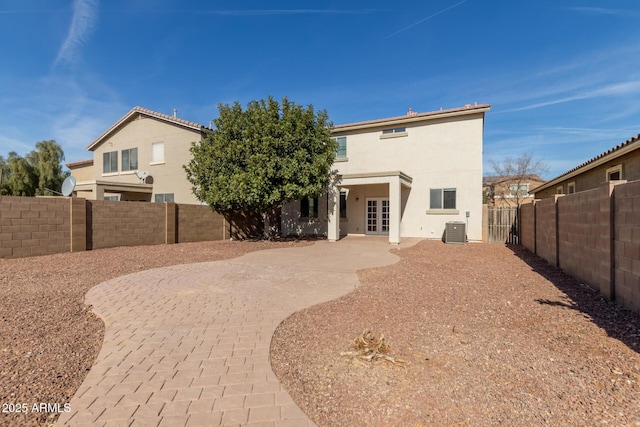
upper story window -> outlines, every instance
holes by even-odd
[[[138,169],[138,150],[139,149],[135,148],[128,149],[122,150],[122,171],[130,171]]]
[[[560,194],[558,195],[564,194],[563,186],[561,185],[556,188],[556,194]]]
[[[103,153],[103,174],[109,173],[113,173],[118,172],[118,155],[117,151],[112,151],[114,152],[109,152]]]
[[[622,174],[622,165],[620,164],[607,169],[606,171],[606,175],[607,181],[621,180],[623,179]]]
[[[339,137],[335,138],[338,143],[338,147],[336,155],[336,158],[346,158],[347,156],[347,138],[348,137],[344,136],[343,137]]]
[[[390,138],[406,136],[408,135],[406,128],[407,127],[396,127],[398,128],[383,129],[380,138],[384,139],[385,138]]]
[[[397,127],[399,128],[387,129],[383,130],[382,133],[385,134],[389,134],[406,133],[406,128],[404,127]]]
[[[164,163],[165,159],[164,158],[164,142],[155,142],[153,143],[152,144],[152,163]]]
[[[568,194],[574,194],[576,192],[575,189],[575,182],[571,182],[567,184],[567,188]]]
[[[529,194],[529,185],[528,183],[526,184],[511,184],[509,187],[510,193],[515,196],[515,195],[526,196]]]

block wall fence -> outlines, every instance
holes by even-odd
[[[532,204],[520,206],[520,243],[532,252],[593,288],[600,291],[604,296],[640,313],[640,182],[613,181],[603,184],[598,188],[568,195],[556,195],[551,198],[537,200]]]
[[[24,197],[0,196],[0,258],[13,258],[123,246],[169,244],[202,241],[224,240],[235,234],[223,216],[215,212],[207,206],[166,203],[122,202],[86,200],[82,198],[54,197]]]

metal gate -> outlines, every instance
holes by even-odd
[[[518,207],[498,207],[488,206],[488,243],[496,243],[519,244],[518,227]]]

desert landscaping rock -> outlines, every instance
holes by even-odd
[[[320,426],[640,426],[640,315],[623,309],[606,300],[597,293],[519,247],[480,244],[446,245],[438,241],[423,241],[413,247],[398,252],[402,261],[388,267],[359,271],[360,287],[344,297],[297,312],[279,326],[272,341],[271,356],[274,370],[298,405]],[[382,360],[364,363],[341,355],[364,329],[383,333],[391,347],[391,355],[407,361],[402,367]]]
[[[251,251],[269,248],[299,246],[308,243],[230,242],[210,242],[139,247],[122,247],[92,251],[15,259],[0,259],[0,404],[6,404],[6,412],[0,414],[0,426],[24,426],[47,425],[54,422],[59,416],[58,412],[33,412],[32,404],[67,404],[85,378],[102,347],[105,324],[85,304],[85,294],[94,286],[107,280],[128,274],[164,266],[234,258]],[[21,413],[8,405],[28,405],[29,413]]]
[[[373,238],[362,245],[360,263],[340,256],[324,269],[328,277],[351,277],[342,273],[358,270],[359,281],[333,291],[336,299],[313,306],[299,290],[297,311],[278,326],[273,337],[264,330],[267,348],[258,358],[269,357],[274,374],[266,384],[249,389],[237,378],[247,378],[246,363],[253,356],[237,353],[242,362],[198,361],[184,359],[170,380],[149,378],[148,366],[129,360],[128,377],[87,391],[106,403],[117,398],[118,406],[100,413],[107,425],[122,425],[122,416],[135,414],[140,425],[174,424],[187,425],[248,425],[270,419],[264,425],[277,426],[276,417],[301,420],[306,413],[318,426],[434,426],[451,425],[468,426],[595,425],[640,426],[640,315],[618,307],[587,287],[518,247],[478,244],[446,245],[438,241],[423,241],[412,247],[383,247],[401,258],[398,263],[368,270],[367,250]],[[68,403],[79,390],[103,346],[104,324],[84,302],[86,293],[96,285],[110,280],[130,286],[122,276],[137,272],[152,277],[157,267],[235,258],[254,250],[281,247],[291,248],[286,257],[272,256],[273,250],[254,258],[265,263],[265,291],[273,282],[279,290],[288,289],[274,279],[280,266],[290,268],[314,262],[295,249],[307,243],[214,242],[137,248],[121,248],[20,259],[0,260],[0,403]],[[397,366],[384,360],[364,361],[341,356],[366,329],[384,335],[391,356],[407,362]],[[25,414],[13,412],[0,414],[0,425],[52,425],[60,414],[46,412]],[[184,297],[209,288],[194,279],[175,294]],[[90,411],[75,419],[76,425],[95,425],[96,416]],[[170,267],[172,272],[196,272],[199,265]],[[351,241],[347,239],[335,244],[320,242],[327,252]],[[170,280],[160,283],[160,290],[177,285]],[[283,281],[296,281],[295,269]],[[220,378],[220,367],[226,368],[226,379]],[[173,346],[192,344],[178,339]],[[321,250],[314,257],[328,259]],[[276,415],[271,405],[280,406]],[[128,393],[134,382],[135,394]],[[186,409],[194,412],[185,419]]]

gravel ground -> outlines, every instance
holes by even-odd
[[[519,248],[480,244],[450,245],[425,240],[414,247],[398,251],[402,261],[392,266],[359,272],[361,285],[346,297],[296,313],[280,325],[272,341],[272,367],[300,406],[321,426],[389,426],[582,425],[640,426],[640,315],[622,309],[605,300],[595,292]],[[211,242],[147,247],[130,247],[0,261],[0,405],[8,405],[69,402],[96,358],[102,343],[104,325],[84,304],[84,295],[93,285],[121,275],[166,265],[234,258],[250,251],[305,243],[231,242]],[[384,334],[392,349],[391,356],[406,360],[404,367],[384,361],[366,362],[340,355],[365,328]],[[51,425],[57,418],[57,413],[12,413],[0,413],[0,425]]]
[[[44,412],[34,412],[33,404],[60,404],[60,411],[69,401],[85,378],[101,348],[104,334],[104,324],[84,303],[85,294],[92,287],[102,282],[118,276],[162,266],[234,258],[251,251],[286,246],[307,244],[303,242],[220,242],[210,242],[139,247],[124,247],[19,259],[0,259],[0,425],[14,426],[51,425],[59,416],[55,408],[42,408]],[[16,413],[18,409],[27,409],[28,413]]]
[[[640,315],[620,308],[578,282],[519,247],[480,244],[446,245],[437,241],[422,241],[416,246],[399,251],[400,262],[389,267],[359,271],[360,285],[355,291],[339,299],[298,312],[280,324],[272,340],[271,355],[273,369],[297,403],[319,426],[603,426],[640,426]],[[407,361],[404,366],[381,360],[368,362],[341,355],[365,329],[383,334],[391,349],[391,356]]]

